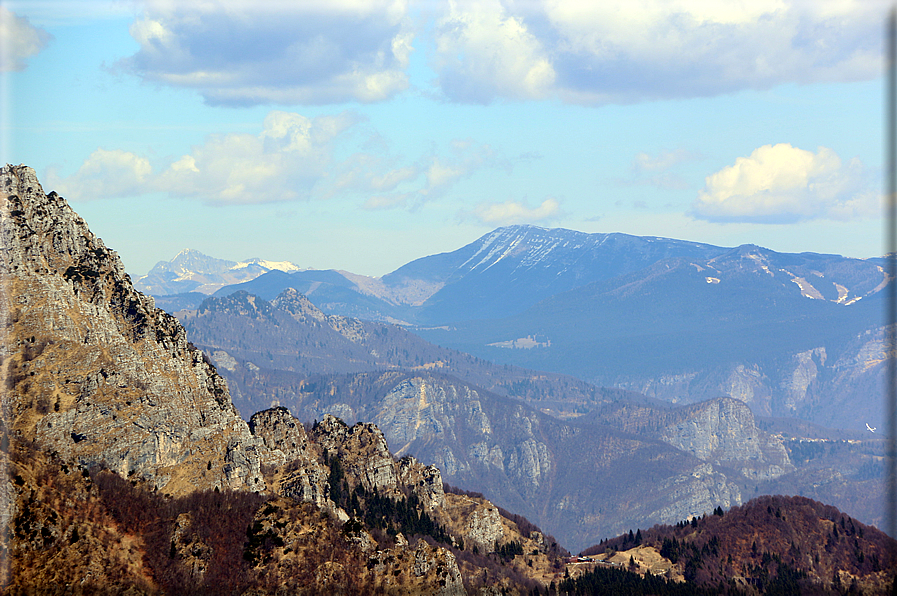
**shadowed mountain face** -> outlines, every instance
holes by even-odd
[[[884,410],[877,390],[883,369],[880,290],[884,277],[876,265],[819,255],[781,255],[753,247],[742,247],[710,260],[696,261],[679,258],[661,261],[641,271],[602,282],[596,282],[544,300],[524,312],[507,318],[418,331],[424,338],[495,361],[574,375],[597,384],[625,388],[673,402],[690,402],[725,394],[747,401],[758,414],[799,417],[822,424],[836,424],[844,428],[863,428],[865,422],[880,422]],[[844,395],[855,399],[845,411]],[[521,344],[521,338],[533,338],[535,344]]]
[[[182,311],[178,315],[193,342],[204,349],[229,381],[236,405],[246,418],[256,411],[277,404],[279,393],[310,392],[315,376],[385,370],[426,371],[443,371],[496,393],[539,402],[540,407],[556,413],[582,413],[600,403],[624,396],[626,391],[597,388],[573,377],[535,372],[505,365],[497,365],[460,352],[439,347],[397,326],[334,315],[326,315],[295,289],[289,288],[270,302],[244,292],[237,292],[226,297],[206,299],[196,311]]]

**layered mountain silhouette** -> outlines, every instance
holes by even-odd
[[[286,288],[295,288],[325,313],[400,324],[429,341],[494,362],[573,376],[593,384],[632,390],[675,403],[694,402],[726,394],[747,402],[759,416],[795,416],[821,425],[852,429],[882,425],[884,408],[879,398],[884,360],[881,295],[888,281],[877,259],[862,260],[814,253],[779,253],[753,245],[728,248],[670,239],[619,234],[592,234],[527,226],[501,228],[456,251],[419,259],[377,279],[336,271],[269,272],[246,283],[223,287],[214,294],[220,297],[240,290],[271,301]],[[169,311],[197,307],[202,296],[167,298]]]
[[[178,313],[193,341],[206,352],[226,379],[238,408],[245,413],[273,406],[285,406],[302,419],[313,420],[330,413],[346,420],[377,423],[399,454],[408,453],[441,469],[448,482],[481,491],[504,507],[526,514],[573,549],[638,523],[671,522],[721,506],[737,505],[755,495],[782,491],[799,493],[832,503],[869,522],[880,523],[881,469],[875,464],[884,447],[877,437],[834,433],[820,435],[812,428],[788,428],[776,421],[758,421],[742,401],[718,397],[689,406],[677,406],[626,391],[596,388],[574,378],[497,364],[430,344],[397,326],[325,314],[295,290],[289,288],[270,302],[240,291],[224,298],[208,298],[198,310]],[[800,439],[821,438],[822,453],[806,451]],[[791,453],[798,453],[798,466],[792,462]]]

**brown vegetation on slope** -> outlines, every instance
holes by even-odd
[[[801,585],[801,593],[841,593],[851,587],[870,594],[885,593],[894,582],[896,541],[874,527],[863,524],[832,507],[803,497],[763,496],[725,512],[719,507],[713,514],[681,522],[675,526],[661,525],[604,541],[584,551],[585,555],[627,550],[639,545],[652,546],[671,562],[686,579],[702,585],[728,585],[741,589],[753,588],[761,593],[782,577]]]

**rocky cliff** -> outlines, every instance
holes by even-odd
[[[107,467],[126,477],[145,479],[157,489],[177,495],[200,488],[265,488],[260,474],[257,444],[231,403],[225,382],[198,350],[188,343],[184,330],[173,317],[154,307],[153,300],[135,291],[119,260],[55,192],[45,195],[32,169],[8,166],[0,170],[2,257],[0,273],[8,302],[4,315],[7,334],[2,349],[8,390],[6,420],[15,436],[81,465]]]

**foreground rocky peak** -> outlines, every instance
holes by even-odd
[[[122,475],[145,479],[158,489],[177,494],[211,487],[263,489],[255,441],[232,405],[225,382],[198,349],[193,348],[177,320],[154,306],[153,300],[134,289],[118,255],[94,235],[60,195],[45,194],[31,168],[7,166],[0,170],[2,257],[0,272],[9,302],[4,310],[7,333],[2,350],[9,389],[6,420],[16,436],[86,466],[106,466]]]

